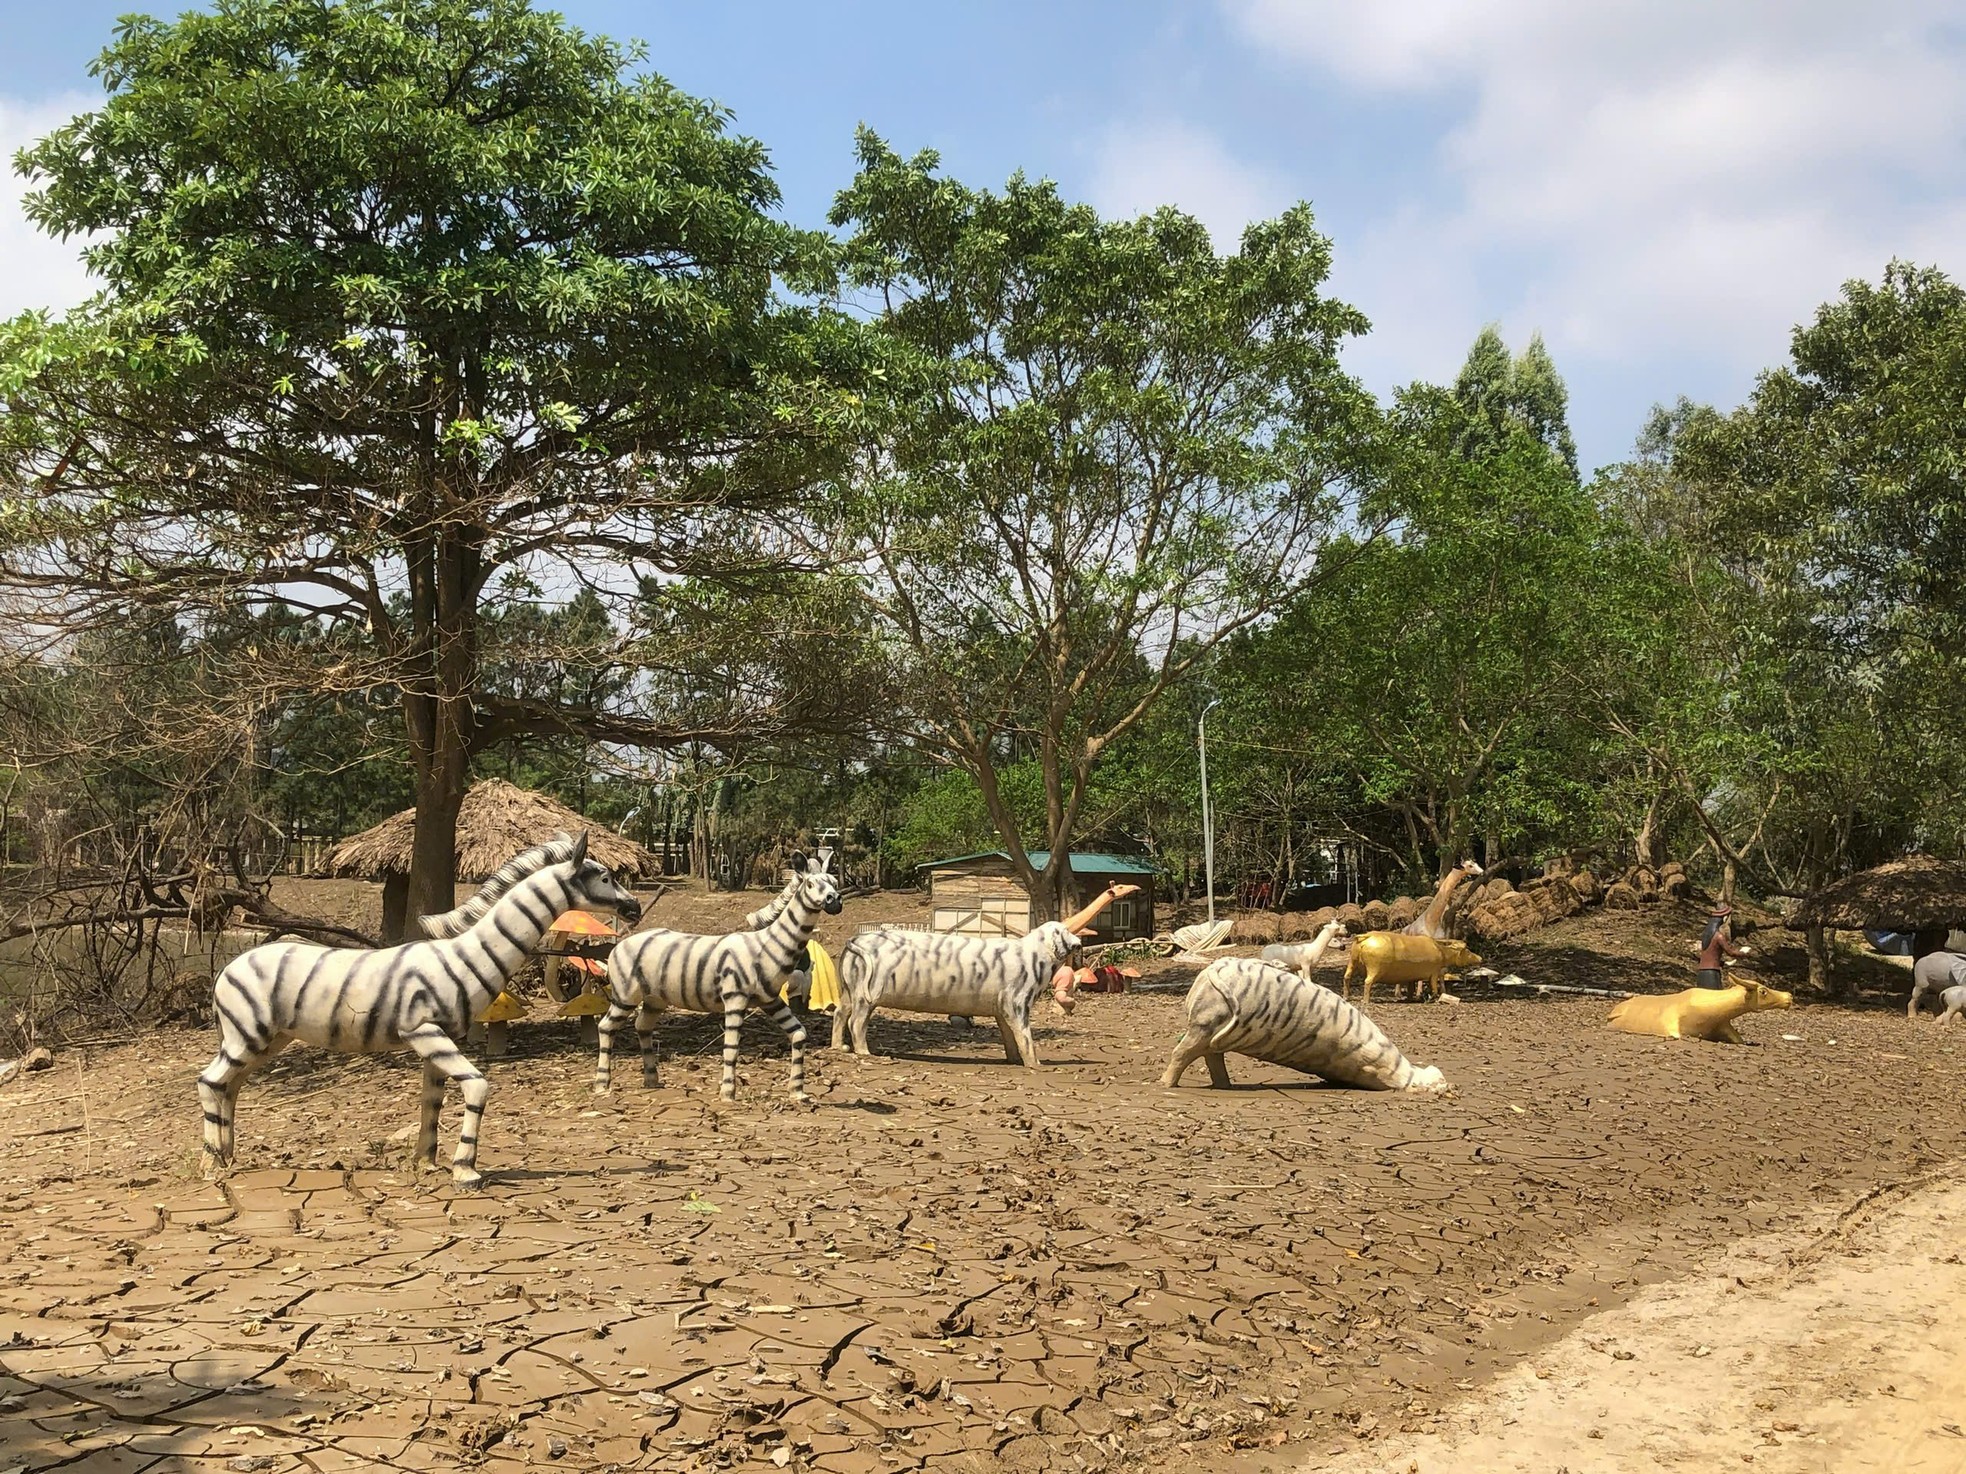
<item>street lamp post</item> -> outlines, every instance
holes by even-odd
[[[1206,755],[1206,722],[1208,713],[1220,705],[1220,699],[1214,699],[1204,707],[1199,720],[1199,742],[1202,816],[1208,921],[1212,924],[1215,920],[1215,891],[1214,880],[1212,814],[1209,791]]]

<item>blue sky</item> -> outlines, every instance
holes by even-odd
[[[1789,330],[1852,276],[1875,277],[1894,254],[1966,272],[1966,0],[1595,0],[1050,0],[826,3],[822,0],[568,0],[558,7],[582,28],[648,42],[650,64],[682,87],[730,106],[738,128],[770,146],[790,217],[816,225],[850,170],[852,128],[864,120],[904,151],[933,146],[967,183],[997,183],[1018,167],[1114,213],[1174,202],[1202,217],[1225,248],[1245,221],[1308,198],[1336,248],[1333,290],[1365,310],[1375,328],[1347,360],[1378,393],[1415,378],[1448,379],[1480,326],[1495,321],[1514,345],[1541,330],[1571,388],[1573,422],[1586,468],[1623,457],[1650,405],[1682,394],[1731,405],[1785,352]],[[133,0],[0,0],[0,150],[7,154],[92,100],[87,64]],[[88,289],[69,248],[36,236],[20,218],[19,181],[0,182],[0,313],[74,301]]]

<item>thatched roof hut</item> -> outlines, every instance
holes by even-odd
[[[1849,876],[1800,901],[1785,922],[1792,929],[1825,928],[1887,930],[1915,933],[1946,930],[1966,923],[1966,863],[1919,855],[1893,861]]]
[[[650,851],[611,831],[593,825],[572,809],[547,796],[497,779],[487,779],[474,784],[462,800],[457,827],[456,854],[457,880],[474,885],[486,880],[511,857],[560,833],[588,832],[589,853],[628,884],[656,880],[661,874],[660,862]],[[405,936],[408,884],[415,824],[414,809],[406,810],[339,844],[329,855],[325,870],[332,877],[380,880],[383,885],[383,934],[386,941]]]

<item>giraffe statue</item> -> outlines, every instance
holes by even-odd
[[[1402,934],[1429,937],[1437,941],[1447,940],[1446,915],[1451,895],[1456,886],[1465,878],[1482,875],[1484,869],[1471,859],[1462,862],[1447,873],[1440,883],[1436,893],[1426,910],[1414,921],[1400,930]]]

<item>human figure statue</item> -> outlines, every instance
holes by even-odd
[[[1722,955],[1733,958],[1749,955],[1751,949],[1745,945],[1737,947],[1730,940],[1732,906],[1723,902],[1715,908],[1702,938],[1697,968],[1698,987],[1717,989],[1724,987]]]

